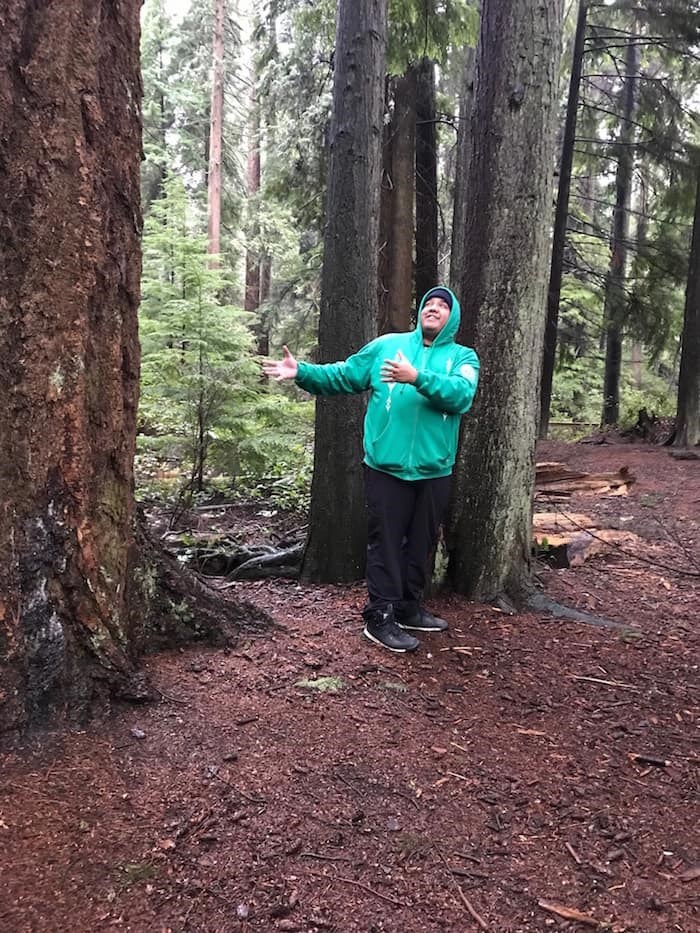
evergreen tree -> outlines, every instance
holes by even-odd
[[[259,391],[257,367],[252,357],[253,340],[244,312],[220,301],[226,290],[225,274],[219,266],[211,267],[206,236],[196,234],[183,181],[173,175],[164,182],[164,197],[153,204],[144,229],[143,291],[141,308],[142,372],[141,418],[150,445],[184,460],[192,469],[186,491],[203,491],[207,464],[212,450],[222,461],[228,448],[230,461],[238,462],[234,443],[243,436],[241,412],[248,410]]]
[[[556,96],[561,39],[562,3],[533,6],[524,0],[484,0],[476,59],[472,143],[467,186],[470,193],[466,238],[469,246],[464,267],[456,278],[464,315],[460,341],[478,348],[482,361],[481,380],[474,407],[464,422],[455,478],[449,573],[456,590],[482,599],[506,594],[519,600],[529,586],[532,501],[539,383],[544,329],[544,312]]]
[[[379,176],[386,32],[386,0],[341,0],[338,7],[328,199],[324,252],[319,347],[322,362],[341,360],[372,338],[376,319]],[[332,581],[357,579],[363,575],[366,541],[363,480],[361,466],[363,399],[347,395],[338,399],[317,399],[315,457],[309,535],[302,571],[307,580]]]

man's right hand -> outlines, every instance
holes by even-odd
[[[298,371],[298,365],[296,360],[292,355],[286,346],[283,347],[284,354],[283,359],[278,361],[267,359],[263,360],[262,367],[264,375],[277,381],[281,381],[285,379],[295,379]]]

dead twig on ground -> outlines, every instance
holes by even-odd
[[[572,908],[538,899],[538,906],[547,911],[565,919],[575,920],[588,926],[596,928],[600,928],[601,924],[597,919]]]
[[[459,885],[455,881],[455,885],[463,903],[468,912],[482,930],[489,930],[488,925],[471,904]]]
[[[580,675],[570,675],[572,679],[579,681],[587,682],[602,685],[631,690],[638,692],[641,689],[633,685],[620,682]]]
[[[194,705],[189,701],[184,700],[171,695],[163,691],[158,687],[152,684],[153,690],[163,699],[176,704],[181,705],[188,707],[192,707]]]
[[[651,765],[655,767],[667,767],[671,765],[671,761],[657,757],[641,753],[629,753],[630,760],[636,763]]]
[[[335,862],[343,861],[348,862],[352,860],[344,856],[331,856],[313,852],[299,852],[299,858],[309,858],[326,861]]]
[[[570,843],[566,842],[565,847],[577,865],[582,865],[582,860],[578,854],[571,845]]]
[[[396,906],[405,907],[411,907],[409,903],[405,902],[384,894],[369,886],[361,882],[338,875],[331,876],[310,872],[310,874],[325,881],[336,882],[340,882],[357,887],[371,894],[376,897]]]
[[[489,928],[485,920],[479,915],[462,890],[455,878],[452,869],[443,853],[433,844],[432,848],[435,853],[442,862],[451,881],[458,893],[461,901],[468,913],[475,921],[482,930],[488,930]]]

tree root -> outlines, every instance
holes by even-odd
[[[137,611],[132,613],[134,642],[138,654],[201,640],[214,645],[231,645],[241,632],[262,632],[275,627],[269,614],[249,601],[228,595],[224,596],[210,587],[199,575],[186,568],[149,535],[144,518],[140,518],[137,539],[139,561],[134,576]]]
[[[545,612],[559,618],[580,622],[598,627],[638,635],[642,633],[639,629],[629,625],[611,620],[586,612],[575,609],[561,604],[539,592],[530,595],[525,602],[526,607],[537,612]]]

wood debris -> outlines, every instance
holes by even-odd
[[[670,760],[664,759],[646,754],[638,753],[629,753],[630,760],[637,763],[651,765],[655,767],[668,767],[672,764]]]
[[[566,907],[566,906],[542,900],[538,900],[538,906],[547,911],[563,918],[577,921],[591,927],[599,928],[601,925],[598,920],[573,908]]]
[[[640,543],[639,537],[632,532],[601,528],[595,520],[582,513],[563,514],[556,512],[536,512],[533,516],[533,535],[537,553],[551,565],[558,568],[578,567],[593,556],[616,547],[624,547],[628,548]]]
[[[535,497],[554,499],[566,499],[575,493],[594,495],[627,495],[630,487],[637,479],[625,465],[615,472],[590,473],[573,470],[559,462],[541,462],[536,464]]]

